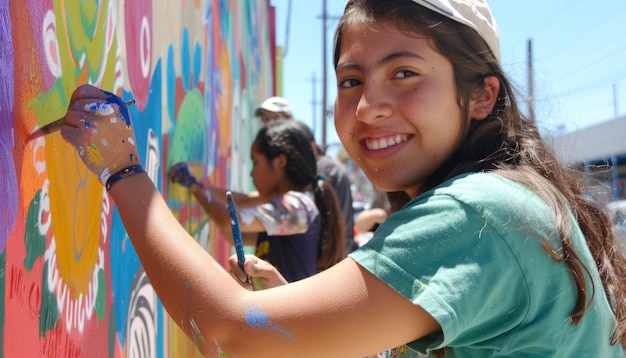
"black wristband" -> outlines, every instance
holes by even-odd
[[[116,182],[120,180],[136,174],[146,173],[141,164],[132,165],[125,168],[117,172],[109,177],[105,185],[107,191],[109,191]]]

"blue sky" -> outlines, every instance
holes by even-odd
[[[527,54],[528,40],[532,40],[536,118],[541,129],[546,134],[576,130],[626,114],[626,12],[626,0],[597,0],[593,2],[578,0],[490,0],[489,4],[499,27],[503,67],[523,95],[527,90]],[[289,0],[270,0],[277,12],[277,45],[286,46],[287,51],[284,61],[284,95],[292,104],[295,117],[307,123],[315,129],[317,139],[321,143],[321,112],[323,52],[322,0],[291,0],[291,14],[287,33],[287,17]],[[327,104],[333,106],[335,95],[335,80],[332,65],[332,38],[337,19],[341,14],[346,0],[327,0],[326,9],[330,19],[327,23]],[[327,123],[327,144],[339,142],[331,118]]]

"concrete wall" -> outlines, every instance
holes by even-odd
[[[626,199],[626,115],[608,121],[562,135],[546,139],[558,157],[566,163],[583,168],[596,180],[605,185],[609,195],[605,200]]]
[[[25,139],[31,131],[64,115],[72,92],[80,84],[91,83],[137,102],[130,109],[144,166],[186,228],[222,263],[230,253],[230,246],[211,228],[201,210],[185,191],[167,184],[165,173],[170,165],[181,160],[192,161],[195,174],[214,184],[241,190],[250,190],[248,150],[258,125],[252,118],[254,105],[274,93],[274,22],[269,0],[107,0],[92,1],[34,0],[0,0],[0,288],[0,335],[3,357],[199,357],[192,342],[171,322],[147,280],[114,205],[95,176],[90,174],[72,149],[57,133],[26,143]]]
[[[565,134],[547,139],[553,149],[560,159],[568,163],[573,163],[597,160],[601,158],[606,158],[620,154],[626,154],[626,116],[616,118]]]

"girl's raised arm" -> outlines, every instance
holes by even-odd
[[[319,356],[364,356],[394,347],[439,330],[439,326],[425,311],[411,303],[349,258],[320,274],[291,284],[261,291],[249,291],[240,286],[179,224],[159,192],[140,168],[129,114],[116,96],[90,86],[83,86],[75,91],[66,118],[67,125],[62,129],[62,136],[76,147],[86,165],[107,184],[133,245],[154,288],[171,317],[196,344],[205,355],[218,355],[221,351],[232,357]]]

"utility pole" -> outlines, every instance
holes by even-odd
[[[534,87],[533,61],[532,50],[532,39],[529,39],[528,42],[527,54],[528,68],[528,97],[529,119],[534,123],[535,121],[535,111],[534,104],[535,100]]]
[[[322,111],[322,143],[321,141],[322,151],[326,151],[327,138],[326,130],[327,124],[327,118],[326,114],[327,104],[327,55],[326,32],[326,25],[327,17],[326,4],[327,0],[323,0],[322,21],[322,34],[323,42],[322,40],[323,52],[323,80]]]
[[[322,33],[323,39],[322,43],[323,49],[322,53],[323,59],[323,69],[322,80],[323,84],[322,107],[322,135],[321,148],[324,152],[327,145],[327,118],[329,114],[327,100],[327,85],[328,81],[327,68],[327,22],[329,19],[336,20],[341,17],[337,16],[329,17],[327,12],[326,7],[327,0],[323,0],[322,19]]]

